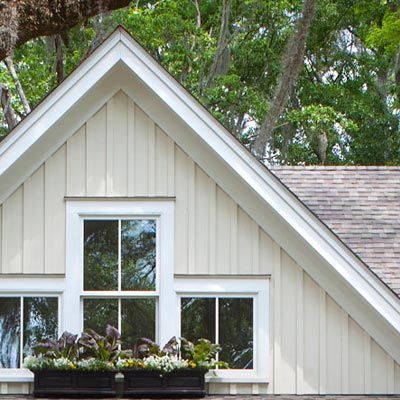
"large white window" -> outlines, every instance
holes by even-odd
[[[107,324],[111,324],[118,328],[125,339],[124,345],[132,346],[139,337],[146,337],[164,343],[176,334],[177,323],[171,320],[171,307],[177,307],[177,298],[173,291],[173,203],[169,201],[139,201],[67,201],[67,274],[66,297],[71,300],[65,307],[64,323],[71,331],[76,332],[89,328],[102,332]]]
[[[228,362],[230,366],[230,370],[219,370],[216,378],[210,378],[216,380],[263,382],[267,381],[268,375],[267,369],[269,356],[268,315],[268,292],[269,282],[267,278],[224,278],[202,277],[191,278],[185,277],[175,278],[175,289],[180,298],[180,334],[190,340],[196,340],[203,337],[220,344],[223,350],[218,355],[219,359]]]

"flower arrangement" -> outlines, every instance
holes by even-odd
[[[25,358],[23,366],[34,372],[47,370],[70,371],[94,371],[99,372],[133,370],[146,370],[167,373],[178,370],[187,369],[197,369],[205,371],[217,368],[227,368],[227,364],[222,361],[217,361],[216,357],[221,347],[205,339],[200,339],[195,344],[183,338],[178,339],[174,337],[161,349],[155,342],[146,338],[139,339],[132,350],[121,350],[121,337],[117,329],[108,325],[104,336],[100,335],[92,330],[88,330],[82,334],[80,338],[68,332],[64,332],[57,341],[52,340],[39,344],[33,348],[33,355]]]

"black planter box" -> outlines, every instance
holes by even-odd
[[[124,380],[124,388],[123,397],[138,398],[142,397],[151,398],[160,398],[164,397],[169,398],[173,397],[178,398],[190,397],[195,398],[204,397],[206,394],[205,387],[204,370],[194,369],[183,369],[164,374],[159,372],[144,370],[123,370]]]
[[[41,397],[116,397],[115,376],[115,372],[64,371],[45,370],[34,373],[34,397]]]

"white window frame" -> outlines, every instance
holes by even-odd
[[[0,299],[3,297],[14,297],[18,298],[27,297],[58,297],[58,336],[64,331],[62,314],[63,315],[64,296],[63,292],[65,287],[65,279],[60,277],[50,276],[45,279],[41,276],[34,277],[15,276],[11,277],[5,277],[0,279]],[[0,382],[28,382],[33,381],[33,374],[28,370],[23,368],[21,363],[21,368],[0,368]],[[21,321],[23,317],[23,310],[21,307]],[[22,357],[22,342],[21,345],[21,359]],[[22,333],[20,337],[22,338]]]
[[[64,326],[73,333],[82,333],[83,325],[83,298],[104,298],[108,297],[117,298],[135,298],[152,297],[158,299],[158,304],[156,316],[156,340],[161,344],[165,343],[176,334],[177,321],[171,320],[171,307],[177,307],[177,298],[173,291],[174,245],[174,201],[138,201],[129,199],[114,201],[80,201],[70,200],[66,202],[66,281],[65,296],[68,300],[64,307]],[[113,292],[99,291],[83,291],[83,220],[88,219],[125,219],[146,218],[157,219],[157,242],[156,291],[117,291]]]
[[[255,278],[231,276],[233,277],[216,278],[209,276],[195,277],[193,278],[180,276],[175,278],[174,288],[179,298],[178,321],[179,331],[181,326],[180,298],[185,297],[232,297],[253,298],[253,350],[254,356],[253,363],[254,367],[250,370],[243,369],[237,370],[227,370],[220,369],[207,375],[207,380],[214,382],[237,382],[268,383],[269,341],[269,279],[265,277]]]

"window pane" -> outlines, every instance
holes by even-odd
[[[121,286],[122,290],[155,290],[156,268],[156,220],[123,220],[121,223]]]
[[[115,327],[118,327],[118,299],[84,299],[84,330],[88,329],[92,329],[100,334],[104,334],[107,324],[109,324]]]
[[[215,324],[216,319],[215,312],[215,298],[181,298],[181,335],[190,341],[194,341],[201,338],[206,338],[215,343],[215,335],[216,331]]]
[[[58,298],[54,297],[27,297],[23,299],[24,303],[23,313],[24,341],[24,357],[31,354],[31,348],[36,344],[49,338],[56,339],[58,335]]]
[[[149,338],[155,341],[155,323],[156,303],[155,299],[121,299],[121,328],[124,345],[128,348],[132,348],[137,339],[144,337]]]
[[[112,220],[86,220],[84,223],[84,290],[105,290],[109,291],[118,289],[118,221]]]
[[[0,297],[0,368],[19,368],[20,360],[20,298],[10,298]]]
[[[231,369],[249,369],[253,368],[253,299],[245,298],[219,298],[219,342],[222,347],[219,357],[222,360],[228,362]]]

